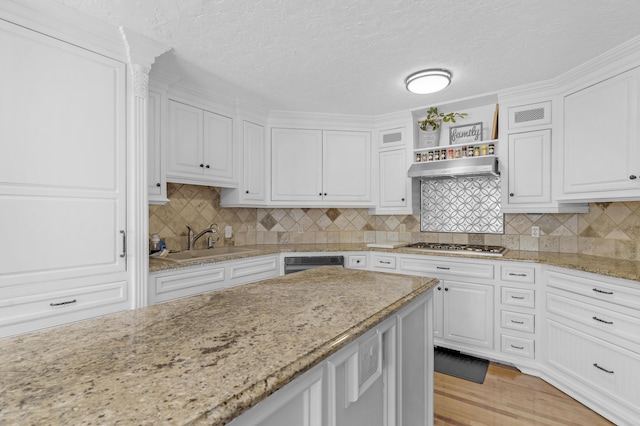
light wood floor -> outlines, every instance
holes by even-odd
[[[483,385],[478,384],[439,373],[435,373],[434,385],[435,391],[434,397],[435,425],[471,425],[475,426],[518,425],[547,425],[564,426],[568,425],[585,426],[611,425],[613,424],[539,378],[520,373],[517,369],[499,364],[491,363]]]

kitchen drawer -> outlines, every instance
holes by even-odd
[[[592,336],[551,320],[546,320],[546,324],[548,340],[547,349],[547,363],[559,371],[583,383],[600,394],[619,402],[640,415],[640,392],[638,392],[638,383],[640,383],[640,354],[629,351]]]
[[[535,291],[533,290],[516,288],[506,287],[502,287],[501,292],[501,298],[502,304],[506,305],[523,307],[530,308],[535,308]]]
[[[640,334],[640,312],[635,312],[636,316],[631,316],[603,306],[599,306],[570,298],[557,294],[548,292],[547,297],[546,309],[550,313],[572,320],[603,332],[602,336],[608,337],[615,336],[629,342],[638,342]],[[633,312],[633,310],[627,309],[627,312]],[[620,306],[616,308],[623,310]]]
[[[533,339],[525,339],[518,337],[506,335],[501,335],[501,352],[511,354],[523,357],[534,358],[535,356],[535,345]]]
[[[444,275],[452,275],[466,277],[490,279],[494,279],[494,266],[490,264],[486,264],[469,262],[458,262],[454,261],[426,259],[402,257],[400,260],[400,269],[404,272],[418,272],[425,275],[431,275],[437,277]]]
[[[556,288],[583,295],[599,300],[605,301],[636,309],[640,309],[640,287],[634,289],[619,285],[599,279],[594,279],[557,272],[549,271],[546,276],[547,286],[552,288]]]
[[[522,313],[503,310],[501,312],[501,326],[504,328],[521,331],[529,333],[535,333],[535,316],[531,314]]]
[[[268,256],[266,257],[261,257],[232,261],[229,266],[229,286],[234,286],[247,283],[275,277],[279,275],[278,260],[278,256]]]
[[[375,268],[390,269],[396,269],[396,257],[392,256],[374,255],[373,258],[373,265]]]
[[[128,299],[126,281],[93,285],[46,293],[39,293],[25,296],[9,298],[0,300],[0,327],[5,327],[37,320],[65,315],[82,311],[98,310],[102,307],[109,305],[126,303]],[[101,314],[91,315],[75,318],[76,320],[107,313],[101,310]],[[57,321],[51,321],[48,325],[55,325]]]
[[[149,286],[148,303],[149,305],[174,299],[216,290],[226,287],[225,283],[226,275],[224,265],[200,267],[194,270],[189,268],[167,272],[154,273],[149,275]]]
[[[367,268],[367,256],[365,255],[348,255],[347,258],[347,267],[352,268]]]
[[[501,278],[503,281],[516,282],[528,284],[535,284],[535,268],[531,267],[515,266],[511,266],[501,265]]]
[[[191,272],[183,271],[164,276],[160,276],[155,279],[155,293],[158,294],[170,293],[182,290],[187,290],[194,287],[209,286],[215,283],[224,282],[225,278],[225,270],[223,265],[218,267],[210,267],[204,270],[192,271]]]

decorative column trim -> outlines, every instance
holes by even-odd
[[[148,294],[147,284],[149,267],[148,250],[148,219],[147,166],[147,128],[149,72],[155,58],[169,49],[165,46],[120,27],[120,32],[126,52],[127,60],[127,65],[131,74],[128,86],[129,99],[128,122],[128,160],[127,169],[128,177],[127,190],[128,232],[130,244],[128,261],[130,284],[131,308],[147,306]]]

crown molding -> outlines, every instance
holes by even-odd
[[[3,0],[0,4],[0,19],[7,21],[81,47],[123,62],[127,63],[127,53],[118,28],[67,6],[53,1],[31,0]]]

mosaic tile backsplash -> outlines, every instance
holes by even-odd
[[[590,203],[590,212],[581,214],[504,214],[504,234],[441,233],[420,231],[420,215],[393,215],[369,216],[367,209],[335,208],[320,209],[232,208],[220,208],[220,188],[175,184],[168,184],[168,195],[170,202],[162,206],[149,206],[149,232],[160,234],[170,249],[181,250],[186,248],[186,224],[191,225],[198,232],[213,222],[218,224],[222,231],[226,225],[232,226],[235,235],[230,239],[221,238],[217,245],[238,245],[288,243],[354,243],[407,241],[412,242],[429,242],[501,245],[514,250],[577,253],[640,261],[640,202]],[[540,226],[540,238],[531,237],[531,226]],[[205,247],[204,237],[197,247]]]
[[[442,179],[427,179],[421,181],[421,232],[483,233],[502,234],[504,229],[504,214],[500,212],[501,189],[500,177],[485,177],[450,178]]]

